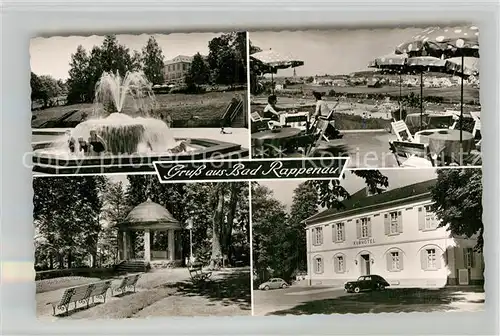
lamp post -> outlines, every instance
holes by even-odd
[[[193,247],[192,240],[192,236],[193,222],[192,218],[189,218],[187,221],[187,229],[189,230],[190,246],[190,255],[189,259],[190,263],[193,263],[193,254],[192,245]]]

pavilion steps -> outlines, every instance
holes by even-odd
[[[151,267],[150,263],[144,260],[124,260],[116,264],[115,267],[116,272],[121,273],[130,273],[147,272],[149,271]]]

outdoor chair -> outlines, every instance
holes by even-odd
[[[397,137],[400,142],[405,141],[413,142],[415,140],[414,139],[408,128],[407,124],[402,120],[398,120],[400,121],[392,122],[391,125],[392,129],[394,133]]]
[[[426,145],[425,144],[409,142],[397,141],[392,141],[394,142],[389,142],[391,150],[395,156],[398,166],[403,167],[411,167],[420,168],[431,167],[435,166],[435,158],[431,157]]]
[[[123,277],[119,285],[112,288],[111,287],[111,292],[114,296],[114,292],[118,292],[121,294],[125,293],[128,289],[132,288],[133,292],[137,291],[136,290],[136,285],[141,275],[141,273],[136,274]]]
[[[271,130],[277,127],[278,127],[282,126],[277,122],[268,118],[262,118],[258,112],[252,112],[251,114],[252,130],[254,132],[266,130]]]
[[[481,135],[480,136],[481,129],[481,125],[480,116],[480,112],[470,112],[472,119],[473,117],[474,122],[474,126],[472,132],[473,137],[475,140],[478,135],[480,139]]]
[[[102,281],[104,282],[95,283],[93,288],[89,295],[89,296],[92,301],[93,304],[95,299],[95,298],[99,298],[103,300],[103,303],[107,302],[106,301],[106,296],[108,289],[110,289],[111,285],[111,281]]]

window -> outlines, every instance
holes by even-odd
[[[436,250],[437,249],[431,248],[433,249],[428,249],[426,250],[427,256],[427,269],[437,269]]]
[[[391,252],[391,270],[394,271],[398,271],[401,269],[400,262],[400,257],[399,252],[395,251],[397,252]]]
[[[336,273],[344,273],[345,271],[345,260],[343,255],[338,255],[340,256],[336,256],[334,261],[336,266],[335,269]]]
[[[391,212],[390,215],[390,234],[395,234],[399,232],[398,227],[398,213],[396,212]]]
[[[368,238],[369,236],[368,219],[369,218],[362,218],[361,221],[361,238]]]
[[[426,206],[425,207],[425,224],[424,228],[427,230],[431,230],[436,229],[436,223],[435,218],[430,205]]]
[[[334,241],[337,242],[341,242],[345,240],[345,228],[344,223],[338,223],[333,226],[334,230]]]
[[[314,269],[315,273],[320,274],[318,273],[323,273],[323,262],[322,258],[318,256],[319,257],[315,257],[314,262]]]
[[[323,229],[322,227],[312,228],[313,241],[313,245],[321,245],[323,242]]]
[[[466,248],[464,251],[464,266],[467,268],[473,268],[474,266],[474,252],[472,248]]]

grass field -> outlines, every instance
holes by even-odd
[[[378,88],[364,86],[348,87],[334,87],[322,86],[300,85],[286,87],[292,89],[302,89],[307,92],[313,91],[326,92],[333,90],[338,93],[363,94],[383,94],[395,97],[399,96],[400,90],[398,86],[386,86]],[[423,88],[423,97],[428,96],[442,97],[445,101],[450,101],[456,103],[460,103],[460,86],[454,86],[456,87],[442,88]],[[479,99],[479,89],[468,86],[464,86],[464,102],[468,103],[470,101]],[[411,93],[418,95],[420,95],[420,87],[401,87],[401,93],[403,97]]]
[[[247,95],[245,90],[240,91],[224,92],[210,92],[202,94],[160,94],[155,96],[159,107],[155,112],[163,118],[169,113],[175,125],[176,122],[181,121],[188,120],[193,117],[201,121],[208,123],[219,123],[219,119],[221,118],[232,98],[237,97],[244,99],[244,113],[247,106]],[[57,119],[61,117],[66,113],[75,110],[77,111],[66,121],[70,122],[79,122],[85,114],[91,117],[93,109],[93,104],[76,104],[74,105],[60,106],[37,111],[33,111],[32,127],[36,128],[43,127],[44,122]],[[123,110],[129,114],[127,106]]]

